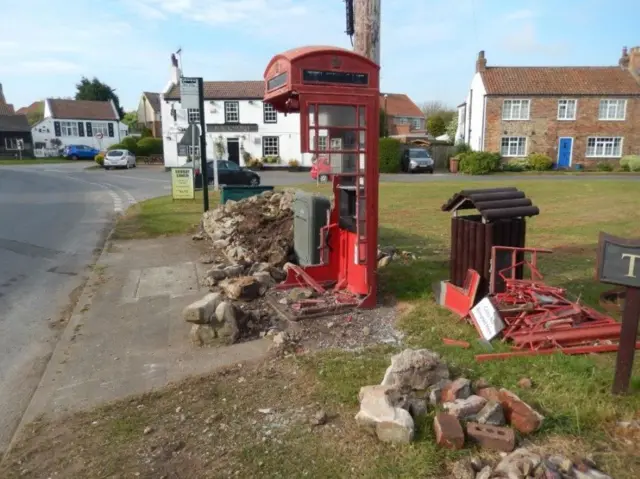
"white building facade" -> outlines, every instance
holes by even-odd
[[[299,165],[311,166],[311,155],[302,155],[300,151],[300,121],[299,114],[290,114],[286,115],[277,112],[268,104],[263,103],[264,81],[228,81],[214,82],[204,81],[204,110],[206,129],[207,160],[220,159],[231,161],[245,167],[249,159],[277,158],[277,164],[286,166],[291,160],[296,160]],[[199,139],[195,141],[196,145],[179,145],[190,122],[199,122],[199,110],[185,110],[181,105],[179,84],[180,70],[174,58],[172,62],[171,80],[163,92],[161,99],[161,111],[165,167],[183,166],[191,155],[200,156]]]
[[[103,150],[121,141],[128,132],[127,127],[119,121],[119,115],[113,102],[74,100],[45,99],[44,119],[32,126],[33,143],[36,156],[46,156],[50,154],[57,154],[58,149],[70,145],[83,145]]]
[[[480,73],[476,72],[473,77],[470,88],[465,102],[458,106],[458,126],[455,137],[455,143],[467,143],[473,150],[480,151],[484,149],[484,133],[486,117],[486,89]]]

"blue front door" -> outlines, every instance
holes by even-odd
[[[557,168],[569,168],[571,163],[572,148],[573,138],[560,138],[559,141],[558,153]]]

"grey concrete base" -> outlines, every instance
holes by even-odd
[[[200,252],[190,239],[182,238],[116,243],[100,260],[74,315],[54,353],[37,390],[23,418],[22,426],[42,414],[51,417],[96,406],[106,402],[164,387],[169,383],[194,375],[203,374],[224,366],[261,358],[266,354],[270,341],[262,340],[214,348],[199,348],[191,345],[188,335],[191,326],[182,320],[181,310],[188,304],[207,293],[199,284],[207,267],[196,262]]]

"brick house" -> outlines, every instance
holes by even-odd
[[[425,117],[422,111],[406,94],[388,93],[381,93],[380,98],[380,104],[383,111],[385,111],[387,123],[388,133],[390,136],[401,135],[406,135],[412,132],[425,132]]]
[[[458,106],[459,120],[456,141],[466,141],[474,150],[497,151],[505,158],[522,158],[533,152],[549,155],[560,168],[567,168],[573,165],[620,159],[623,155],[640,153],[640,46],[628,50],[624,48],[618,66],[600,67],[489,67],[483,51],[479,52],[476,69],[466,101]]]

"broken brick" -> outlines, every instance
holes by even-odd
[[[465,436],[459,421],[452,415],[444,413],[438,413],[434,419],[434,429],[436,437],[436,441],[439,446],[455,450],[461,449],[464,445]]]
[[[502,388],[499,392],[500,401],[504,410],[505,416],[509,423],[522,434],[529,434],[538,430],[543,423],[544,417],[523,401],[516,395],[510,391]]]
[[[483,448],[506,452],[510,452],[514,450],[515,446],[515,436],[514,432],[511,428],[480,424],[473,422],[467,423],[467,435],[478,443]]]
[[[447,413],[455,416],[461,419],[467,419],[475,415],[483,408],[487,401],[479,396],[473,395],[465,399],[458,399],[453,402],[444,403],[443,406]]]
[[[495,401],[488,401],[482,409],[477,415],[477,423],[484,424],[496,426],[503,426],[506,422],[502,406],[499,402]]]
[[[471,394],[471,383],[468,379],[462,378],[458,378],[448,385],[442,390],[442,402],[451,402],[457,399],[464,399],[468,398]]]
[[[499,391],[494,387],[486,387],[476,391],[476,395],[482,397],[488,401],[493,401],[500,402],[500,398]]]

